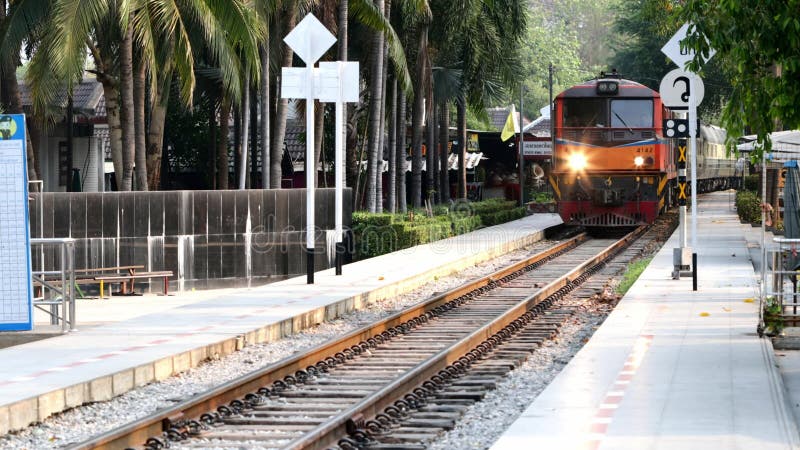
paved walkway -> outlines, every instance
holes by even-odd
[[[491,450],[544,449],[684,450],[737,449],[800,449],[800,441],[781,378],[777,372],[770,340],[757,338],[757,280],[748,251],[747,236],[754,233],[739,222],[727,192],[706,195],[698,203],[698,291],[692,292],[692,279],[671,280],[672,251],[678,244],[677,231],[661,250],[621,302],[587,344],[496,443]]]
[[[542,238],[544,229],[562,223],[556,214],[540,214],[441,241],[346,265],[341,276],[335,276],[333,270],[316,273],[314,285],[308,285],[304,276],[250,289],[227,290],[219,296],[198,301],[164,300],[175,305],[171,309],[152,301],[137,303],[134,299],[116,303],[107,313],[105,325],[101,314],[91,318],[83,310],[77,312],[78,332],[0,350],[0,433],[24,427],[57,412],[92,401],[103,401],[141,385],[166,378],[198,364],[209,356],[229,354],[247,344],[271,341],[330,319],[374,301],[382,300],[412,289],[439,276],[443,276],[530,244]],[[127,319],[116,322],[114,309],[120,309]],[[93,324],[81,330],[81,321],[89,319]]]

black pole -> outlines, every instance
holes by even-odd
[[[344,250],[344,243],[336,243],[335,254],[335,275],[342,275],[342,266]]]
[[[697,291],[697,280],[698,276],[697,271],[697,253],[692,253],[692,265],[693,287],[693,291]]]
[[[314,284],[314,248],[307,248],[307,284]]]

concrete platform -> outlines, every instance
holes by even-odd
[[[359,308],[370,302],[385,299],[417,287],[437,276],[444,276],[541,240],[546,228],[560,224],[561,220],[556,214],[538,214],[515,221],[429,244],[346,265],[341,276],[335,276],[333,270],[317,272],[314,285],[307,285],[305,276],[295,278],[256,288],[229,290],[215,296],[205,293],[139,301],[137,297],[120,300],[83,300],[77,312],[78,331],[57,337],[7,348],[0,351],[0,433],[22,428],[58,412],[87,402],[104,401],[139,386],[168,377],[197,365],[210,356],[229,354],[249,344],[272,341]]]
[[[532,448],[641,450],[646,449],[799,449],[800,441],[781,377],[777,372],[771,341],[757,337],[757,279],[746,243],[756,230],[739,222],[727,192],[704,195],[698,204],[698,291],[692,292],[692,279],[671,280],[673,248],[679,244],[677,231],[660,252],[588,343],[495,444],[491,450]]]

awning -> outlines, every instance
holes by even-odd
[[[790,130],[771,133],[769,138],[772,142],[772,151],[766,155],[767,159],[773,161],[787,161],[800,159],[800,130]],[[742,138],[745,142],[736,146],[738,150],[744,152],[752,152],[757,144],[756,135],[749,135]]]

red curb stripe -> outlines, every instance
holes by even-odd
[[[584,443],[584,450],[597,450],[602,443],[619,404],[623,401],[625,392],[630,382],[636,374],[638,368],[652,341],[653,335],[640,335],[634,345],[623,366],[616,376],[613,386],[608,389],[605,396],[593,417],[594,422],[590,424],[587,431],[590,435]]]

